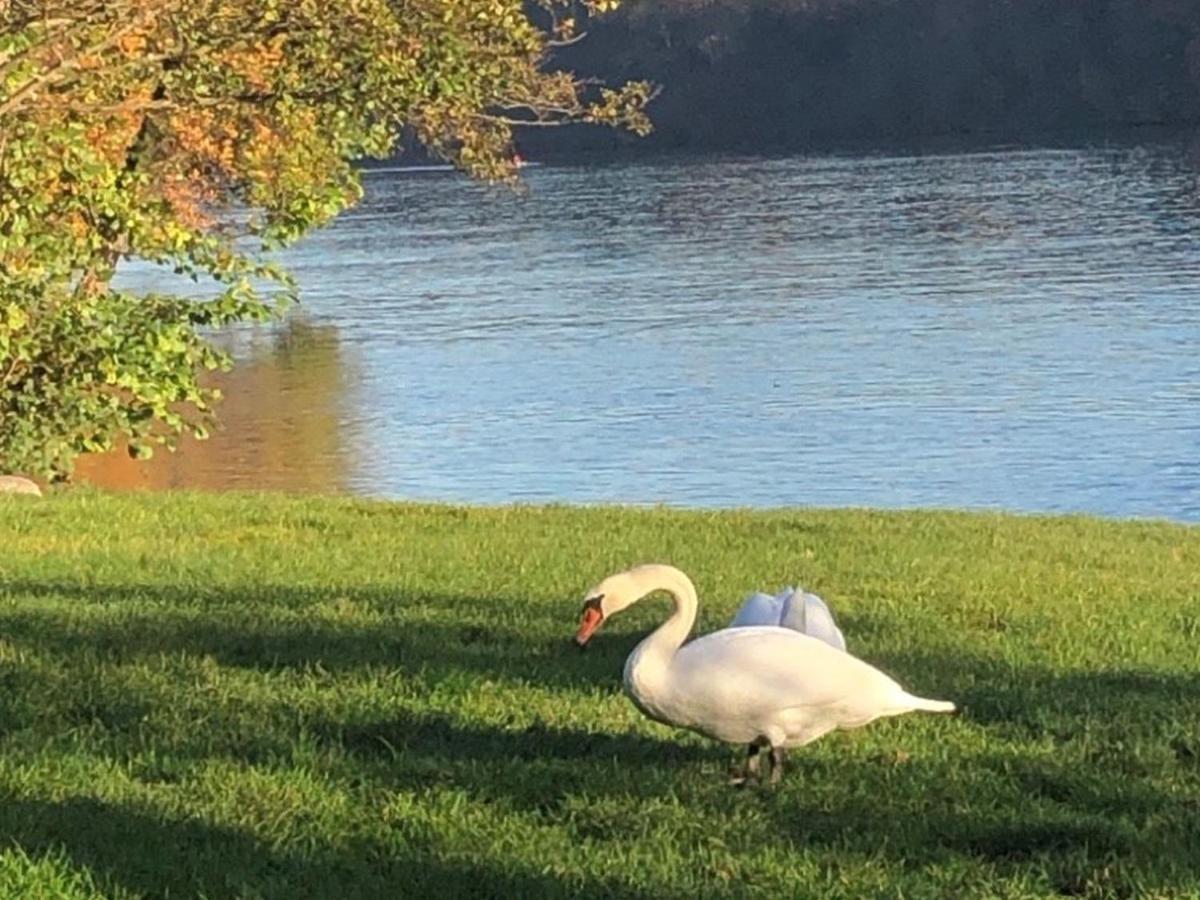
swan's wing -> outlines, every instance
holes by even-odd
[[[680,689],[714,715],[740,715],[796,707],[876,703],[876,699],[904,693],[898,684],[878,669],[813,637],[779,627],[731,628],[712,633],[685,645],[676,654],[671,666],[671,677]]]
[[[837,649],[845,651],[846,646],[845,640],[840,630],[835,623],[832,613],[823,600],[815,594],[803,592],[803,601],[805,628],[805,633],[822,641]]]
[[[764,593],[756,593],[747,598],[730,623],[731,628],[752,626],[775,625],[779,624],[780,610],[782,602],[779,597],[773,597]]]
[[[806,610],[803,600],[804,596],[803,589],[789,588],[779,596],[781,612],[778,624],[782,627],[788,628],[803,634],[807,633]]]
[[[775,624],[818,639],[839,650],[846,651],[845,640],[828,607],[820,597],[802,590],[788,587],[773,599],[764,594],[756,594],[753,599],[760,598],[760,616],[742,618],[741,613],[734,621],[734,625],[766,625]],[[772,613],[776,614],[773,621],[770,617]]]

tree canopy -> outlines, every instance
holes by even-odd
[[[475,176],[494,179],[512,178],[511,140],[514,126],[590,121],[646,132],[650,86],[639,81],[610,90],[544,67],[555,46],[576,40],[576,2],[539,0],[547,27],[535,26],[518,0],[39,0],[0,0],[0,469],[64,478],[80,452],[107,450],[123,437],[137,455],[186,431],[204,435],[217,397],[197,375],[229,362],[204,336],[209,327],[269,318],[296,293],[287,273],[264,260],[264,252],[295,239],[357,201],[362,191],[352,161],[390,155],[403,133]],[[196,296],[131,293],[112,286],[117,264],[131,258],[161,265],[197,281]],[[593,0],[583,5],[590,16],[616,8],[613,0]]]

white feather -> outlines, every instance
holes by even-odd
[[[827,604],[817,595],[790,586],[774,597],[760,592],[749,596],[735,615],[729,627],[775,626],[787,628],[814,637],[839,650],[846,651],[846,642]]]
[[[763,740],[778,748],[803,745],[833,730],[859,727],[877,718],[919,710],[950,713],[953,703],[916,697],[883,672],[819,638],[777,625],[744,625],[723,629],[684,644],[694,622],[698,601],[691,581],[680,570],[664,565],[646,565],[610,577],[589,592],[607,619],[653,591],[666,590],[675,600],[675,613],[636,647],[626,661],[623,681],[635,705],[653,720],[686,728],[722,741],[747,744]],[[755,608],[766,608],[774,598],[758,594]],[[806,612],[825,607],[806,604]]]

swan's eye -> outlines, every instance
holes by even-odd
[[[602,593],[588,598],[584,602],[581,612],[585,613],[589,610],[594,610],[599,613],[603,612],[601,608],[601,602],[604,596]]]

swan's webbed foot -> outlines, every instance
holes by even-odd
[[[733,774],[730,779],[730,783],[736,786],[743,786],[752,780],[759,780],[761,759],[760,752],[762,745],[758,742],[749,744],[747,759],[744,767]]]

